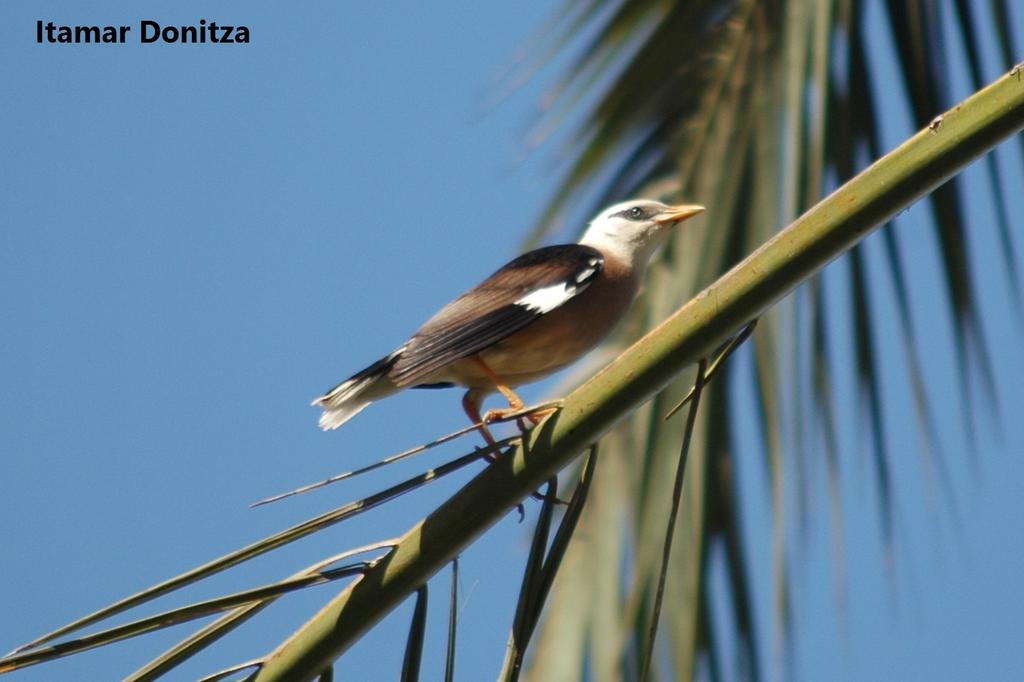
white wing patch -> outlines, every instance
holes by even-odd
[[[517,300],[515,304],[525,307],[529,310],[543,314],[550,312],[570,299],[575,295],[577,288],[574,282],[560,283],[538,289]]]
[[[575,274],[574,280],[577,285],[581,285],[588,282],[592,278],[594,277],[602,263],[601,259],[597,258],[591,258],[588,262],[588,266]]]
[[[586,267],[576,273],[571,281],[554,284],[533,291],[519,299],[514,303],[537,313],[545,314],[559,307],[575,296],[582,289],[589,285],[591,279],[596,275],[601,264],[601,260],[593,257]]]

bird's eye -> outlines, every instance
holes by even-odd
[[[638,207],[634,207],[629,210],[628,215],[630,219],[638,220],[646,216],[642,208]]]

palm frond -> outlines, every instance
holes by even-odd
[[[897,212],[950,177],[957,169],[1024,125],[1024,90],[1016,85],[1015,76],[1007,75],[946,114],[944,135],[922,131],[843,186],[766,243],[626,351],[602,371],[566,397],[560,410],[532,430],[512,453],[498,460],[404,535],[392,552],[368,569],[362,579],[349,586],[267,658],[256,679],[269,680],[305,678],[329,664],[387,612],[426,581],[499,518],[635,410],[640,419],[633,424],[648,424],[652,409],[672,405],[655,397],[685,368],[738,330],[743,321],[757,316]],[[691,576],[705,561],[703,511],[709,504],[702,493],[718,489],[708,485],[707,466],[691,458],[682,531],[700,560],[686,562]],[[692,597],[690,608],[675,609],[689,618],[673,622],[692,644],[688,651],[702,652],[711,640],[698,580],[682,582],[683,592],[674,596],[669,585],[670,599]],[[637,657],[619,656],[626,678],[635,676]],[[681,670],[692,671],[697,656],[675,655]],[[672,651],[679,652],[678,641],[673,641]],[[636,408],[654,397],[649,407]],[[694,520],[687,530],[686,514]]]
[[[560,38],[562,48],[576,56],[553,93],[552,114],[537,125],[563,160],[563,177],[530,240],[549,234],[564,221],[576,224],[596,207],[630,195],[656,195],[675,200],[699,200],[709,208],[706,230],[681,234],[666,251],[645,293],[612,344],[625,345],[659,322],[689,294],[731,267],[748,251],[879,155],[894,125],[890,111],[902,92],[910,117],[904,130],[946,122],[935,116],[952,104],[950,84],[959,65],[949,63],[948,35],[960,41],[971,88],[983,82],[982,23],[995,27],[994,47],[1006,70],[1015,62],[1015,36],[1006,3],[957,0],[948,14],[938,4],[885,0],[881,25],[866,27],[868,6],[860,0],[691,1],[670,3],[609,0],[590,10],[591,24],[576,22]],[[891,555],[896,511],[887,441],[894,426],[886,421],[886,397],[901,380],[912,394],[924,471],[937,480],[939,495],[955,515],[955,501],[944,463],[948,455],[937,436],[936,420],[965,415],[965,428],[972,428],[977,398],[993,403],[994,390],[967,247],[968,219],[960,184],[954,179],[928,197],[942,279],[923,283],[907,275],[908,254],[891,232],[883,236],[883,260],[860,248],[846,258],[845,299],[848,311],[824,305],[819,282],[775,309],[755,340],[755,375],[737,380],[758,387],[762,443],[773,511],[775,618],[777,639],[786,637],[787,558],[793,550],[791,527],[810,516],[811,493],[806,489],[816,457],[824,463],[829,481],[827,503],[834,531],[841,535],[842,507],[836,419],[863,419],[880,510],[881,532]],[[945,291],[963,406],[937,405],[924,382],[918,339],[908,311],[912,289]],[[597,495],[592,503],[632,518],[634,531],[623,539],[621,551],[632,559],[629,594],[646,584],[636,573],[650,572],[644,530],[657,496],[647,479],[617,500]],[[642,409],[612,437],[645,479],[658,476],[659,431],[667,430]],[[720,408],[695,445],[694,461],[733,461],[721,441],[742,419],[728,380]],[[1019,297],[1020,278],[1013,261],[1012,215],[1005,207],[1003,170],[992,156],[985,160],[1007,280]],[[563,622],[539,635],[536,675],[545,676],[547,636],[575,643],[575,654],[599,671],[615,667],[594,662],[622,640],[571,635]],[[672,648],[709,654],[719,631],[752,652],[755,636],[740,617],[733,632],[711,630],[698,645],[690,600],[672,631],[685,634]],[[856,366],[864,415],[845,416],[836,411],[832,373],[840,366]],[[829,348],[828,332],[835,317],[852,319],[855,342],[850,357],[836,356]],[[710,510],[735,505],[734,481],[705,481],[701,496]],[[708,514],[700,529],[703,546],[737,541]],[[889,353],[892,339],[903,356],[904,378],[882,371],[879,353]],[[900,325],[882,332],[877,311],[888,305],[900,310]],[[671,677],[692,675],[695,656],[679,656]],[[750,605],[742,581],[730,580],[732,603]],[[617,629],[602,625],[605,632],[642,625],[635,612],[627,608]],[[844,594],[841,539],[836,545],[837,594]],[[868,286],[876,267],[886,270],[892,286]],[[607,605],[589,607],[588,614],[610,609],[619,598],[604,590]],[[679,566],[677,579],[688,585],[694,566]],[[894,65],[877,58],[883,47],[897,55]],[[588,632],[595,624],[580,616],[572,621]],[[605,447],[604,465],[616,458],[613,447]],[[564,586],[582,578],[575,573],[559,583]],[[738,526],[742,510],[729,508]]]

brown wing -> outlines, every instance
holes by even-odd
[[[481,283],[443,308],[421,327],[402,348],[389,377],[399,386],[413,385],[447,364],[482,351],[523,328],[582,292],[603,268],[603,258],[597,249],[577,244],[541,248],[527,253],[510,262]]]

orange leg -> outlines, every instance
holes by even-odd
[[[471,389],[465,393],[462,403],[465,412],[472,423],[478,425],[478,429],[488,445],[495,445],[495,440],[487,427],[487,423],[486,418],[482,419],[479,413],[479,408],[483,399],[486,394],[475,389]],[[497,461],[498,452],[491,452],[485,456],[488,461],[492,463]],[[520,522],[525,516],[524,506],[521,501],[517,506],[520,516]]]
[[[483,422],[488,423],[503,416],[509,412],[519,410],[524,407],[524,403],[517,395],[489,366],[479,355],[474,355],[471,359],[478,365],[492,382],[498,390],[505,398],[509,404],[510,410],[488,410],[483,417]],[[525,416],[536,425],[540,422],[541,416],[530,414]]]
[[[516,410],[520,409],[525,405],[522,401],[485,362],[479,355],[474,355],[471,359],[478,365],[506,399],[509,404],[511,409]]]
[[[482,397],[476,390],[472,389],[467,391],[462,400],[462,405],[465,412],[472,424],[479,424],[478,429],[487,444],[492,446],[496,442],[486,425],[486,421],[481,418],[479,411],[480,404]]]

